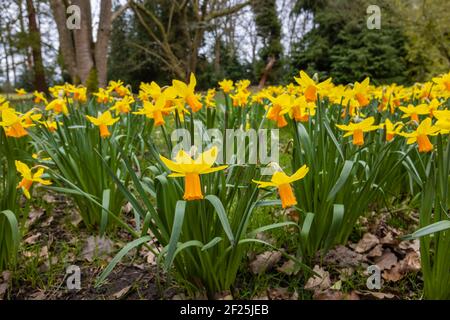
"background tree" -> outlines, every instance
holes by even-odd
[[[260,37],[262,41],[262,47],[259,51],[260,61],[256,66],[256,74],[260,77],[259,86],[263,87],[270,75],[276,75],[281,65],[280,61],[283,51],[281,43],[281,25],[278,17],[276,5],[276,0],[259,0],[257,1],[253,1],[252,6],[254,13],[258,37]]]

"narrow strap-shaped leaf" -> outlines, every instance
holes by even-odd
[[[214,195],[209,195],[204,198],[207,200],[212,204],[216,211],[225,233],[227,236],[229,240],[232,245],[234,244],[234,236],[225,210],[222,203],[218,197]]]
[[[334,242],[337,235],[342,224],[342,223],[344,216],[344,205],[340,204],[334,204],[332,221],[327,238],[325,242],[325,250],[329,249]]]
[[[300,234],[301,240],[302,241],[305,243],[307,243],[307,238],[308,240],[310,230],[315,216],[314,213],[310,212],[308,212],[302,226]]]
[[[8,210],[4,210],[6,211],[1,211],[0,214],[4,215],[8,221],[11,232],[11,245],[12,243],[11,249],[11,253],[16,252],[17,249],[19,245],[20,240],[18,223],[17,219],[15,215],[12,211]]]
[[[224,239],[221,237],[216,237],[214,238],[209,242],[202,247],[201,251],[205,251],[209,249],[222,241]]]
[[[293,226],[298,227],[298,224],[292,221],[286,221],[288,222],[284,222],[276,223],[264,226],[256,229],[250,232],[249,231],[248,237],[253,237],[257,235],[259,233],[264,232],[269,230],[278,228],[286,226]]]
[[[146,236],[137,239],[129,243],[122,248],[118,253],[111,261],[99,277],[96,282],[95,287],[97,287],[102,284],[102,283],[111,272],[120,260],[132,249],[151,240],[151,236]]]
[[[438,232],[450,229],[450,220],[442,220],[421,228],[413,233],[409,235],[402,237],[403,240],[410,240],[415,239],[432,234]]]
[[[108,221],[108,213],[110,201],[110,189],[105,189],[107,190],[103,190],[102,203],[101,219],[100,228],[100,235],[103,235],[106,229]]]
[[[352,170],[353,166],[353,161],[347,160],[346,160],[343,167],[339,177],[332,189],[330,191],[328,195],[327,200],[328,201],[332,200],[346,182],[348,179]]]
[[[172,264],[175,256],[175,252],[177,249],[178,240],[180,235],[184,219],[185,212],[186,206],[186,201],[180,200],[176,203],[174,219],[172,230],[168,247],[168,250],[165,262],[165,269],[168,270]]]

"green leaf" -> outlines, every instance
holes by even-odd
[[[228,219],[227,215],[222,203],[218,197],[214,195],[209,195],[204,198],[209,201],[213,206],[218,215],[219,219],[226,234],[229,240],[232,245],[234,244],[234,236],[230,225]]]
[[[341,227],[344,216],[344,205],[340,204],[334,204],[333,211],[333,216],[332,221],[327,238],[325,242],[325,251],[329,248],[334,244],[335,240],[336,237],[339,232],[340,227]]]
[[[177,249],[178,241],[181,231],[184,219],[185,212],[186,208],[186,201],[178,200],[176,205],[173,225],[172,232],[170,238],[165,264],[165,269],[168,270],[172,264],[175,256],[175,252]]]
[[[403,240],[410,240],[415,239],[429,235],[438,232],[450,229],[450,220],[442,220],[422,228],[409,235],[402,237]]]
[[[276,223],[264,226],[256,229],[250,232],[249,231],[248,237],[253,237],[257,235],[259,233],[264,232],[269,230],[286,226],[294,226],[298,227],[298,224],[294,222],[290,221],[286,221],[288,222],[284,222]]]
[[[300,234],[301,240],[302,242],[306,244],[308,240],[310,230],[315,216],[314,213],[310,212],[308,212],[302,226]]]
[[[333,187],[330,191],[328,195],[327,200],[328,201],[332,200],[335,196],[341,189],[344,185],[348,179],[352,170],[353,166],[353,161],[347,160],[346,160],[343,167],[340,175],[338,179]]]
[[[101,219],[100,228],[100,235],[103,235],[106,229],[108,221],[108,213],[110,201],[110,193],[111,195],[110,189],[105,189],[107,190],[103,190],[102,205]]]
[[[205,251],[209,249],[222,241],[224,239],[221,237],[216,237],[202,247],[201,250],[201,251]]]
[[[117,264],[130,250],[143,244],[146,242],[151,241],[151,237],[150,236],[146,236],[137,239],[131,242],[124,246],[112,260],[101,274],[97,280],[95,286],[96,287],[100,286],[102,283],[111,272]]]

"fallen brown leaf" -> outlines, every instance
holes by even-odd
[[[44,210],[40,208],[39,209],[33,208],[32,208],[29,213],[27,221],[25,222],[25,226],[28,228],[34,224],[44,213]]]
[[[319,291],[328,289],[331,285],[331,282],[329,272],[326,271],[317,265],[315,265],[313,269],[313,271],[318,274],[309,278],[306,283],[304,287],[304,289],[309,290]]]
[[[118,300],[126,296],[126,295],[129,291],[132,286],[131,285],[123,288],[119,291],[115,293],[110,297],[113,299],[114,299]]]
[[[326,290],[324,291],[315,293],[313,296],[313,299],[318,300],[360,300],[359,296],[353,291],[349,293],[344,293],[339,291],[333,290]]]
[[[30,295],[30,300],[44,300],[46,299],[46,295],[44,291],[40,290],[39,290],[35,292]]]
[[[372,250],[367,253],[367,257],[371,258],[375,257],[379,257],[382,256],[383,252],[383,248],[381,244],[377,244]]]
[[[288,288],[280,287],[276,288],[271,288],[267,290],[268,296],[270,300],[297,300],[298,298],[298,294],[289,292]]]
[[[296,274],[300,271],[300,267],[296,266],[295,262],[291,260],[287,260],[289,261],[284,262],[282,266],[277,268],[277,271],[281,272],[287,275],[291,275]]]
[[[381,257],[377,257],[375,260],[376,265],[382,270],[390,269],[396,265],[398,261],[396,255],[392,253],[389,249],[385,250]]]
[[[29,244],[33,244],[37,242],[37,240],[41,235],[41,233],[39,232],[35,234],[28,237],[24,240],[24,243]]]
[[[278,251],[267,251],[256,256],[255,260],[252,261],[249,266],[252,273],[255,274],[261,274],[267,270],[273,267],[280,259],[282,254]]]
[[[90,236],[87,240],[82,252],[82,257],[91,263],[95,257],[99,258],[107,255],[112,252],[113,246],[113,242],[105,237],[94,236]]]
[[[378,299],[392,299],[395,297],[394,295],[390,293],[386,293],[374,291],[359,291],[357,290],[354,292],[361,296],[370,297]]]
[[[413,252],[409,252],[401,262],[402,266],[403,269],[408,272],[409,271],[415,272],[420,271],[421,267],[421,262],[419,253],[412,251]]]
[[[359,253],[363,253],[368,251],[374,247],[379,243],[379,239],[374,235],[370,233],[365,233],[363,236],[363,237],[358,243],[355,248],[355,251]]]
[[[363,255],[356,252],[344,246],[340,245],[337,246],[326,254],[323,260],[325,264],[336,265],[340,267],[353,267],[360,266],[362,262],[368,261]]]
[[[387,280],[388,281],[396,282],[403,278],[404,274],[399,264],[398,264],[389,270],[387,270],[383,271],[382,275],[383,279]]]

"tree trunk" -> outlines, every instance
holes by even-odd
[[[95,65],[97,69],[98,77],[98,82],[100,87],[106,87],[107,83],[107,65],[108,47],[112,25],[112,4],[111,0],[102,0],[101,3],[100,15],[99,26],[97,34],[97,41],[95,45]]]
[[[28,13],[29,29],[29,33],[31,40],[32,54],[33,58],[34,80],[34,86],[36,90],[43,92],[47,92],[47,87],[44,68],[43,64],[41,46],[40,31],[37,23],[36,16],[36,12],[32,0],[26,0],[27,9]]]
[[[78,83],[80,79],[77,79],[76,56],[75,52],[74,43],[71,31],[66,27],[66,7],[63,0],[51,0],[50,3],[52,9],[58,32],[59,38],[60,49],[63,59],[63,63],[69,74],[73,83]]]
[[[74,0],[71,2],[75,5],[79,6],[81,14],[80,25],[80,29],[73,30],[74,36],[76,62],[77,70],[77,74],[82,83],[85,85],[91,71],[94,66],[94,62],[92,48],[92,36],[91,13],[90,1],[86,0]]]
[[[267,64],[265,68],[259,83],[258,88],[259,90],[263,89],[267,80],[268,76],[272,69],[276,61],[275,57],[271,56],[269,59]]]

